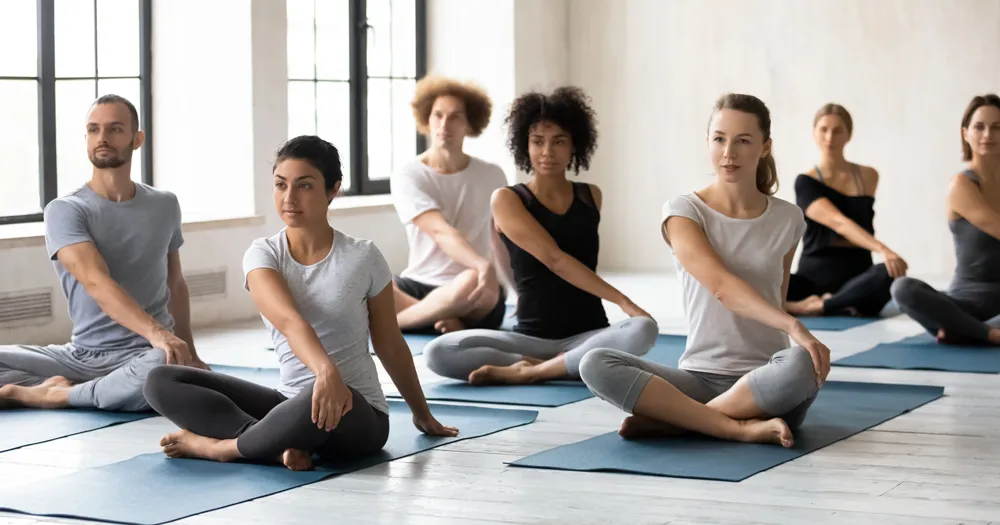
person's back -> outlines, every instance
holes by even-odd
[[[97,351],[148,347],[150,343],[138,334],[122,326],[108,315],[87,292],[84,287],[57,259],[58,250],[77,243],[92,241],[105,260],[111,278],[146,312],[167,329],[172,329],[174,322],[167,308],[170,296],[167,284],[167,254],[178,249],[182,243],[180,207],[175,194],[136,182],[134,198],[117,203],[98,195],[87,185],[49,203],[44,210],[46,247],[60,280],[62,289],[68,301],[68,313],[73,326],[71,343],[78,348]]]

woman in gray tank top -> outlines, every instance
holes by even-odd
[[[683,285],[689,337],[678,367],[660,365],[620,351],[596,348],[584,356],[580,368],[582,380],[596,395],[633,415],[624,421],[619,432],[625,439],[687,430],[735,441],[793,445],[793,431],[801,422],[829,371],[829,350],[794,317],[782,309],[792,260],[806,226],[800,208],[773,196],[778,182],[771,150],[769,109],[758,99],[749,95],[731,94],[718,99],[709,126],[709,152],[717,177],[713,183],[698,192],[674,197],[664,205],[661,229],[675,256],[677,272]]]
[[[895,281],[891,289],[892,295],[901,310],[919,323],[941,343],[1000,345],[1000,98],[995,94],[974,97],[966,109],[961,123],[963,156],[968,167],[953,178],[948,191],[948,218],[956,253],[956,272],[946,292],[942,293],[923,282],[912,278],[902,278]]]

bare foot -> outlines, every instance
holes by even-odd
[[[50,409],[69,407],[68,392],[72,384],[69,380],[61,376],[54,376],[35,386],[27,387],[12,385],[6,385],[0,388],[0,407],[20,407]]]
[[[527,361],[521,361],[509,366],[499,366],[485,365],[474,371],[469,376],[468,382],[473,385],[529,384],[534,381],[531,373],[531,369],[534,365]]]
[[[460,331],[465,329],[465,325],[457,318],[452,318],[441,320],[436,322],[434,326],[436,330],[443,334],[451,332]]]
[[[793,315],[800,316],[813,316],[821,314],[823,311],[825,298],[815,295],[813,295],[800,301],[787,302],[786,307],[787,312]]]
[[[989,332],[988,337],[990,341],[993,345],[1000,345],[1000,328],[991,328]]]
[[[775,418],[767,420],[755,419],[739,421],[741,425],[741,434],[738,440],[753,443],[762,443],[779,444],[786,448],[792,447],[794,443],[794,439],[790,430],[786,423],[780,418]]]
[[[314,467],[310,455],[303,451],[295,449],[286,449],[282,456],[282,463],[291,470],[296,471],[303,471],[310,470]]]
[[[947,334],[944,329],[939,329],[936,335],[936,339],[939,344],[964,345],[967,346],[977,346],[986,345],[982,341],[965,338]],[[1000,339],[994,340],[993,332],[998,329],[990,329],[990,344],[1000,344]]]
[[[676,427],[668,423],[644,416],[635,414],[626,418],[622,423],[618,433],[622,437],[626,439],[637,439],[678,435],[684,433],[684,429]]]
[[[528,356],[522,356],[521,361],[527,363],[532,366],[541,364],[545,362],[545,359],[536,358]]]
[[[186,430],[181,430],[163,437],[159,443],[167,457],[176,458],[187,458],[204,459],[222,462],[228,462],[240,457],[235,445],[235,440],[221,440],[205,437]]]

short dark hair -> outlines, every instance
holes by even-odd
[[[127,98],[114,94],[107,94],[100,97],[94,102],[93,106],[105,104],[114,104],[119,103],[125,105],[129,111],[132,121],[133,132],[137,132],[139,129],[139,115],[134,105]]]
[[[507,145],[518,168],[530,173],[532,168],[528,150],[528,141],[530,132],[539,122],[549,122],[557,125],[570,134],[573,148],[572,157],[568,168],[578,174],[581,168],[588,169],[591,156],[596,149],[598,136],[595,113],[589,105],[589,99],[582,89],[572,86],[566,86],[557,89],[548,95],[532,92],[523,95],[514,100],[505,119],[508,129]]]
[[[280,162],[289,159],[296,159],[306,161],[324,176],[324,187],[328,192],[333,190],[338,182],[342,180],[343,176],[341,159],[338,149],[331,143],[326,141],[315,135],[301,135],[288,140],[277,150],[272,172]]]
[[[975,96],[968,104],[962,117],[961,126],[962,130],[967,129],[971,122],[971,119],[976,110],[984,106],[992,106],[1000,109],[1000,96],[991,93],[989,94]],[[968,161],[972,160],[972,150],[965,140],[963,135],[962,140],[962,145],[963,161]]]

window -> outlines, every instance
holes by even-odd
[[[133,166],[140,166],[143,183],[152,184],[149,71],[150,67],[150,0],[5,0],[0,21],[0,101],[0,120],[7,132],[0,142],[0,153],[6,164],[0,175],[0,224],[42,221],[41,211],[48,202],[89,180],[91,170],[84,144],[84,116],[86,108],[100,95],[114,93],[126,97],[138,108],[147,140],[133,158]]]
[[[423,138],[417,134],[410,107],[417,79],[425,74],[426,39],[425,22],[426,0],[287,0],[288,34],[288,110],[289,136],[316,134],[333,143],[341,153],[344,166],[344,194],[365,195],[389,193],[389,174],[424,148]]]

